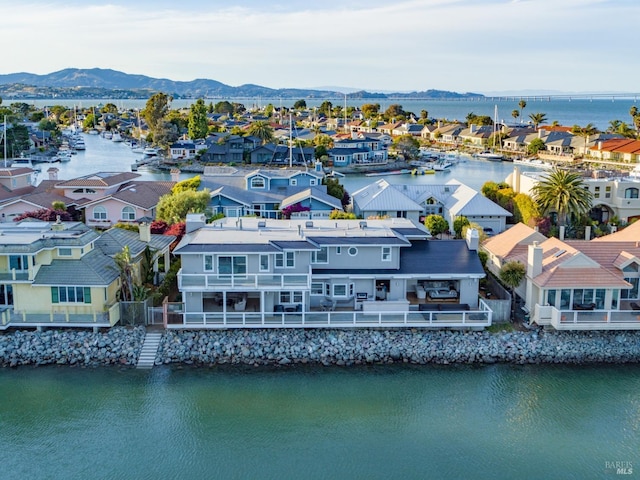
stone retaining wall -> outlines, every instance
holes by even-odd
[[[361,329],[357,330],[283,330],[171,331],[165,332],[155,364],[183,364],[202,365],[225,364],[263,365],[313,364],[326,365],[350,365],[388,363],[439,364],[462,363],[489,364],[499,362],[521,364],[552,363],[627,363],[640,361],[640,332],[547,332],[543,331],[499,333],[446,331]],[[93,366],[112,365],[135,366],[144,338],[144,329],[117,327],[103,333],[94,333],[76,330],[52,330],[40,332],[15,331],[0,336],[0,366],[60,364]]]

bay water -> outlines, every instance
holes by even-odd
[[[0,394],[4,407],[0,419],[0,477],[20,479],[293,479],[574,479],[616,478],[616,465],[633,469],[629,478],[637,478],[640,459],[640,370],[638,365],[610,366],[406,366],[351,367],[322,367],[267,369],[157,367],[150,371],[110,368],[85,369],[64,367],[0,369]]]
[[[348,368],[297,367],[280,369],[155,367],[151,372],[112,368],[86,369],[64,367],[0,369],[0,397],[5,408],[0,416],[0,478],[75,479],[208,479],[212,478],[319,479],[423,479],[427,478],[564,479],[613,478],[625,468],[631,479],[640,474],[640,369],[639,365],[610,366],[523,366],[497,365],[480,367],[409,365]],[[55,164],[60,178],[67,179],[100,171],[127,171],[139,156],[124,145],[85,134],[87,149],[65,164]],[[394,175],[385,178],[392,183],[442,183],[454,178],[478,189],[486,180],[503,180],[513,168],[512,164],[469,159],[452,167],[451,172],[420,176]],[[380,177],[348,176],[342,181],[350,192]],[[143,179],[168,179],[167,173],[141,172]],[[42,180],[49,165],[43,165]]]

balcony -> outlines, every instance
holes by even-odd
[[[557,330],[640,330],[640,311],[634,310],[559,310],[554,307],[547,306],[541,307],[537,305],[534,311],[534,321],[540,325],[551,325]]]
[[[105,312],[90,312],[82,313],[71,311],[78,307],[70,307],[55,312],[49,311],[17,312],[11,307],[0,307],[0,330],[5,330],[9,328],[46,327],[54,327],[58,328],[75,327],[83,328],[112,327],[119,319],[119,303],[116,302],[106,308]]]
[[[468,328],[479,329],[491,326],[492,312],[482,300],[478,310],[449,311],[444,312],[436,311],[360,311],[349,308],[325,311],[310,310],[306,311],[288,311],[268,312],[264,311],[248,312],[225,311],[185,312],[183,308],[178,308],[179,312],[168,317],[167,328],[174,329],[202,328],[207,329],[230,328],[392,328],[400,327],[417,328]]]
[[[306,289],[310,288],[310,274],[306,273],[302,274],[195,274],[184,274],[181,269],[178,273],[178,287],[180,291],[211,291],[224,289],[229,290],[240,290],[245,291],[249,289],[276,290],[289,288]]]

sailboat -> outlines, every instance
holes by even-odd
[[[96,126],[96,121],[97,119],[95,111],[95,105],[93,108],[93,122],[94,124],[92,129],[88,130],[88,132],[87,133],[91,135],[98,135],[99,133]]]
[[[497,135],[498,118],[498,114],[497,105],[495,105],[494,116],[493,128],[493,132],[492,137],[493,141],[492,150],[486,150],[475,155],[476,157],[481,158],[492,161],[501,161],[503,158],[503,156],[494,152],[495,148],[495,142]]]

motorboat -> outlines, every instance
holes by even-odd
[[[433,164],[432,169],[435,171],[445,171],[449,169],[452,165],[452,163],[448,161],[444,160],[439,161]]]
[[[476,157],[481,158],[492,161],[500,161],[503,159],[503,155],[497,154],[491,151],[484,151],[479,153],[475,154]]]
[[[142,151],[143,155],[148,156],[155,156],[158,154],[158,150],[155,148],[151,147],[147,147]]]
[[[121,142],[124,140],[119,132],[115,132],[113,133],[112,134],[112,138],[111,138],[113,142]]]

